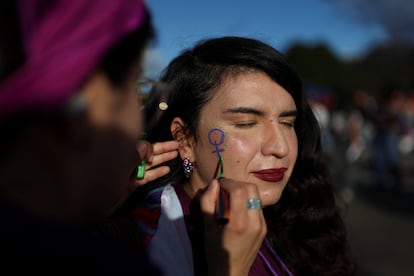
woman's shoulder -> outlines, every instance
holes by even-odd
[[[165,187],[159,187],[148,192],[144,199],[138,205],[132,209],[131,214],[133,220],[137,226],[140,231],[144,234],[145,240],[149,242],[154,234],[156,230],[158,223],[159,218],[161,214],[161,196],[163,191]]]
[[[162,209],[165,208],[166,201],[169,202],[171,197],[176,197],[176,193],[174,187],[168,183],[167,185],[156,188],[148,192],[144,199],[137,205],[132,209],[131,214],[132,218],[134,222],[137,226],[139,230],[143,233],[145,237],[145,241],[147,245],[153,237],[158,227],[159,221],[162,213]]]

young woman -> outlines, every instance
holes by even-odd
[[[172,171],[166,176],[148,184],[152,189],[147,193],[145,202],[136,205],[132,213],[135,221],[146,234],[147,245],[151,259],[171,275],[175,275],[179,269],[187,268],[187,275],[204,275],[215,269],[206,265],[204,238],[215,232],[229,231],[228,235],[234,237],[234,243],[223,245],[231,271],[234,248],[242,248],[246,241],[227,229],[245,231],[262,227],[258,221],[247,221],[224,209],[224,216],[216,226],[205,229],[200,213],[199,193],[210,187],[211,179],[219,178],[221,189],[228,192],[219,203],[243,206],[247,216],[256,216],[262,205],[267,231],[266,237],[253,257],[245,261],[247,268],[242,275],[350,275],[354,269],[348,255],[346,231],[331,188],[324,175],[324,169],[320,161],[321,151],[319,126],[303,92],[301,79],[277,50],[257,40],[238,37],[224,37],[203,41],[175,58],[164,71],[161,81],[168,86],[168,93],[153,92],[144,107],[148,114],[161,113],[157,126],[147,130],[147,139],[153,143],[174,139],[179,142],[177,158],[163,165],[169,165]],[[247,196],[232,189],[228,181],[239,181],[255,187],[255,191]],[[215,215],[221,215],[223,210],[218,207],[210,212],[213,220]]]

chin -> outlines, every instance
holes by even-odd
[[[278,194],[263,193],[261,196],[261,198],[262,206],[265,207],[271,206],[277,203],[279,200],[281,196],[281,194],[277,193]]]

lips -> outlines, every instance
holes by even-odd
[[[252,173],[255,177],[260,179],[264,181],[271,182],[276,182],[280,181],[284,178],[284,174],[287,169],[288,168],[279,168],[277,169],[268,169],[264,170],[256,171]]]

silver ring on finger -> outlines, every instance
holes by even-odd
[[[249,198],[247,202],[247,208],[250,209],[260,209],[262,208],[261,201],[259,198]]]

